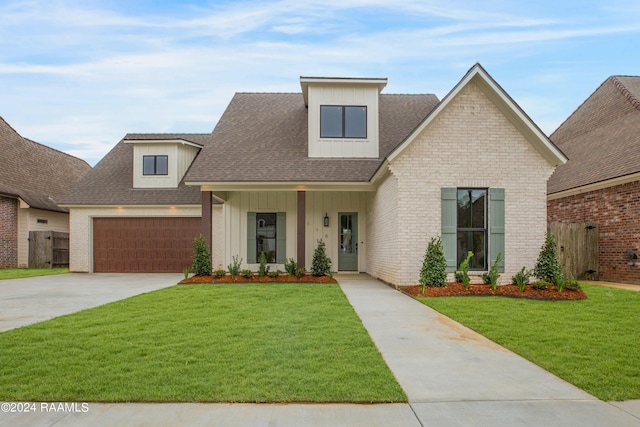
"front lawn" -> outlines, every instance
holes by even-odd
[[[0,334],[0,401],[149,401],[256,402],[405,402],[406,397],[337,284],[273,284],[231,285],[179,285]]]
[[[589,299],[578,301],[540,301],[490,297],[420,298],[422,302],[451,318],[460,322],[602,400],[613,401],[640,399],[640,292],[615,289],[592,285],[582,285]]]
[[[37,269],[17,268],[15,269],[0,269],[0,280],[9,279],[25,278],[30,277],[50,275],[63,274],[69,273],[69,268],[47,268]]]

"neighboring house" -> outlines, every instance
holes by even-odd
[[[586,223],[595,224],[599,234],[599,266],[597,272],[600,280],[640,283],[640,202],[640,77],[622,76],[612,76],[601,84],[552,135],[551,139],[566,153],[570,160],[555,171],[548,183],[548,222]]]
[[[335,271],[364,272],[398,286],[416,284],[429,238],[441,235],[450,272],[471,249],[475,254],[471,265],[477,275],[488,269],[499,252],[504,281],[524,266],[533,267],[546,232],[546,182],[556,167],[567,159],[489,75],[477,63],[441,102],[433,95],[380,95],[388,80],[375,78],[300,78],[302,93],[237,93],[210,135],[127,135],[64,200],[71,209],[71,269],[75,271],[102,271],[104,264],[96,253],[105,245],[101,222],[145,217],[201,219],[201,227],[183,234],[190,237],[201,231],[212,250],[214,267],[228,265],[234,255],[243,258],[243,268],[257,269],[259,252],[264,250],[276,270],[290,257],[309,270],[318,239],[324,240]],[[161,234],[167,229],[147,224],[151,234]],[[190,155],[179,156],[184,147],[191,147]]]
[[[57,205],[61,198],[91,168],[85,161],[58,151],[22,137],[0,116],[0,268],[27,267],[29,262],[29,231],[42,231],[69,232],[69,218],[68,209]]]

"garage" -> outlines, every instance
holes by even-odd
[[[194,240],[201,232],[201,219],[197,217],[120,217],[116,218],[93,218],[93,258],[94,272],[160,273],[173,272],[181,272],[192,264]]]

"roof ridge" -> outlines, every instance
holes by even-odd
[[[627,88],[617,77],[626,77],[624,76],[611,76],[610,79],[616,87],[622,94],[632,105],[634,107],[638,110],[640,110],[640,102]],[[634,77],[632,76],[625,76],[628,77]]]
[[[23,136],[0,115],[0,119],[5,124],[22,139],[29,142],[33,143],[44,148],[61,154],[76,160],[83,162],[89,166],[90,166],[86,160],[57,149],[36,141],[30,139]]]

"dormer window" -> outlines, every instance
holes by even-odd
[[[168,155],[143,155],[143,175],[168,175]]]
[[[367,106],[348,106],[320,105],[320,138],[367,138]]]

